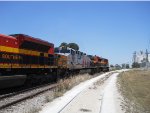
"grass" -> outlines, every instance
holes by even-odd
[[[65,92],[69,90],[80,83],[91,78],[92,78],[92,76],[88,74],[84,74],[84,75],[73,76],[69,78],[61,80],[57,83],[59,83],[58,87],[54,90],[54,96],[55,98],[58,97],[62,96]]]
[[[58,97],[63,96],[64,93],[80,83],[84,81],[92,78],[98,75],[92,75],[92,76],[88,74],[81,74],[83,75],[71,76],[71,77],[66,79],[62,79],[59,81],[58,82],[59,85],[55,88],[53,93],[53,97],[51,96],[46,96],[46,102],[49,102]]]
[[[105,82],[113,73],[112,72],[110,73],[96,82],[95,81],[94,86],[99,86]]]
[[[24,112],[27,113],[37,113],[42,109],[34,107],[28,112]]]
[[[120,89],[122,96],[123,94],[124,100],[124,107],[126,111],[126,113],[150,113],[150,70],[133,70],[126,72],[122,72],[120,76],[118,76],[119,89]]]

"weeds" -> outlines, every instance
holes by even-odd
[[[103,78],[102,78],[96,82],[95,81],[94,86],[98,86],[104,83],[113,73],[111,73],[107,75]]]
[[[37,108],[36,107],[32,108],[29,112],[24,112],[27,113],[36,113],[40,111],[41,109],[42,108]]]
[[[95,77],[88,74],[84,74],[84,75],[71,76],[71,77],[66,79],[62,79],[59,81],[58,82],[59,85],[55,88],[53,92],[53,96],[49,95],[51,96],[46,96],[45,98],[46,102],[50,102],[51,101],[55,98],[62,96],[63,96],[64,93],[80,83],[93,77]]]
[[[73,87],[86,80],[91,79],[89,78],[93,77],[87,74],[85,74],[83,75],[73,76],[69,78],[61,80],[57,83],[59,83],[58,87],[54,90],[54,96],[55,98],[61,96],[67,91],[71,89]]]
[[[146,70],[131,70],[133,71],[124,72],[123,71],[119,77],[118,75],[118,81],[119,85],[118,85],[122,95],[123,95],[124,99],[124,107],[126,111],[126,113],[150,113],[150,71]]]
[[[53,99],[53,95],[48,95],[45,97],[45,101],[46,103],[52,101]]]

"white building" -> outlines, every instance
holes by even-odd
[[[135,63],[139,63],[141,67],[145,67],[146,66],[149,61],[150,63],[150,53],[148,53],[147,49],[146,52],[141,51],[139,52],[134,52],[133,57],[133,62]]]

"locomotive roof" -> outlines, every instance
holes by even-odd
[[[103,60],[107,60],[108,62],[108,59],[104,58],[100,58]]]
[[[0,37],[9,38],[7,39],[12,39],[16,40],[16,38],[15,37],[2,34],[0,34]]]
[[[42,45],[49,46],[54,46],[54,44],[53,43],[49,43],[48,41],[41,40],[43,39],[35,38],[34,37],[24,34],[11,34],[10,36],[17,38],[21,38],[21,37],[26,41],[37,43]]]

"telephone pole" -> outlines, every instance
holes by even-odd
[[[136,50],[133,54],[133,63],[137,62],[136,61]]]
[[[146,54],[145,52],[146,56],[146,69],[150,68],[149,67],[149,63],[148,54],[149,54],[147,48],[146,50]]]

